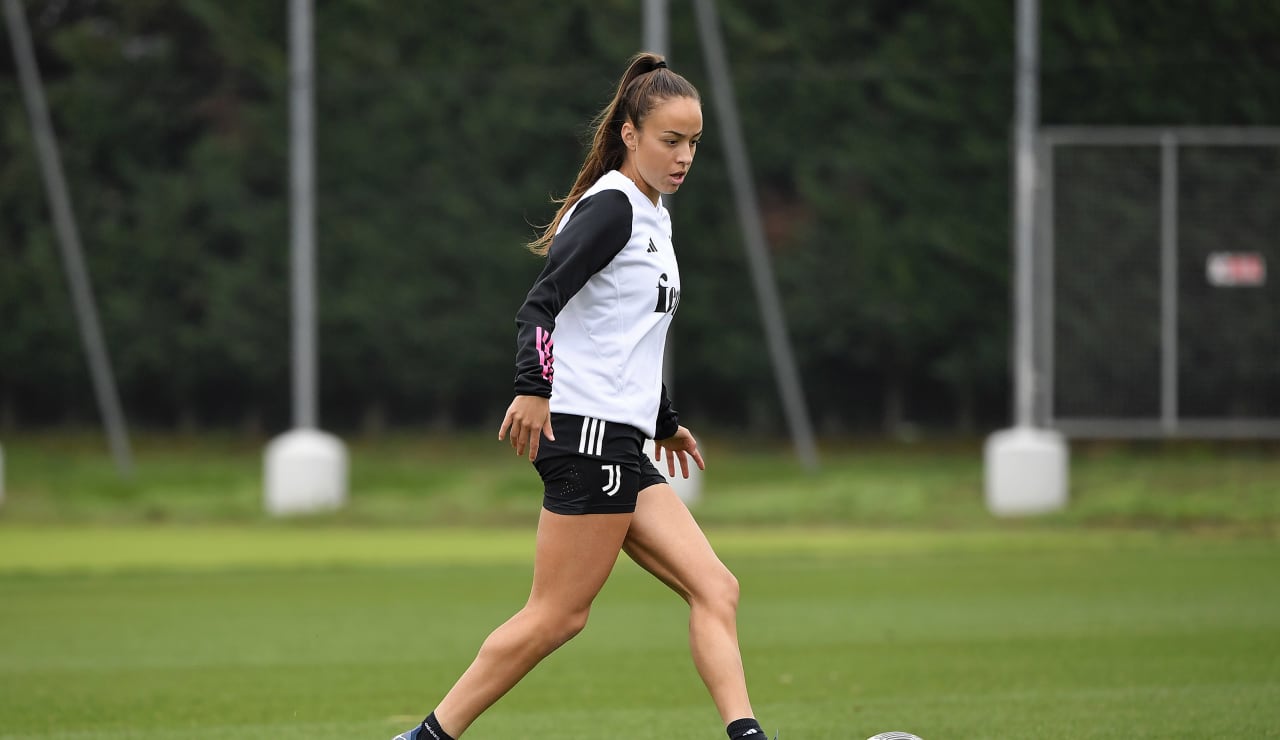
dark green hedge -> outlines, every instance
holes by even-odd
[[[876,429],[906,419],[944,425],[1003,424],[1008,415],[1009,171],[1014,3],[1008,0],[755,2],[719,2],[764,217],[811,409],[822,430]],[[641,39],[639,0],[566,0],[559,2],[424,3],[419,0],[326,0],[316,5],[322,420],[329,426],[494,425],[510,397],[514,313],[540,263],[520,247],[551,214],[579,164],[587,125]],[[288,422],[287,4],[245,0],[26,3],[113,361],[130,420],[148,425],[284,427]],[[1256,2],[1147,2],[1044,3],[1042,118],[1051,123],[1272,124],[1280,121],[1280,4]],[[19,425],[93,419],[94,408],[11,57],[0,56],[0,422]],[[687,415],[714,423],[781,430],[781,418],[739,236],[712,106],[707,104],[707,133],[693,177],[672,207],[686,286],[673,344],[677,401]],[[709,93],[690,6],[672,2],[672,65]]]

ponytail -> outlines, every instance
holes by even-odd
[[[651,110],[663,100],[680,97],[701,99],[695,87],[681,76],[669,70],[663,56],[643,51],[632,57],[611,101],[594,119],[592,143],[586,158],[568,195],[561,199],[554,199],[560,206],[552,222],[545,227],[539,237],[526,246],[536,254],[545,255],[563,218],[588,189],[603,175],[622,166],[626,157],[626,147],[621,136],[622,125],[629,120],[638,128]]]

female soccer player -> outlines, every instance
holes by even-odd
[[[662,194],[675,194],[687,177],[703,127],[699,93],[658,55],[643,53],[632,58],[613,99],[597,119],[591,150],[554,220],[530,247],[548,260],[516,316],[518,343],[515,395],[498,431],[520,455],[528,454],[545,486],[538,528],[532,588],[526,606],[488,636],[471,665],[421,725],[392,740],[453,740],[544,658],[584,628],[590,607],[622,551],[688,601],[691,654],[732,739],[766,737],[752,714],[737,638],[736,612],[740,588],[734,576],[720,561],[696,521],[642,449],[646,438],[655,438],[655,459],[688,477],[689,460],[705,467],[694,436],[680,424],[661,381],[665,335],[680,300],[680,277]]]

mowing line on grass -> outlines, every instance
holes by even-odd
[[[145,525],[100,526],[8,525],[0,527],[0,572],[105,572],[125,570],[208,570],[250,568],[411,565],[420,563],[501,564],[532,562],[535,532],[527,529],[393,529],[348,527]],[[1026,530],[1022,531],[976,530],[945,532],[922,530],[882,530],[797,528],[769,531],[712,528],[708,533],[721,555],[991,551],[1006,552],[1153,546],[1186,536],[1130,531]]]

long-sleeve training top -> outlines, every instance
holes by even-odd
[[[634,426],[651,438],[664,439],[675,434],[679,422],[662,383],[663,358],[667,331],[680,299],[680,276],[671,238],[671,222],[666,208],[649,200],[629,178],[615,170],[604,174],[565,214],[554,237],[545,266],[516,315],[517,341],[515,393],[549,398],[551,412],[580,415]]]

